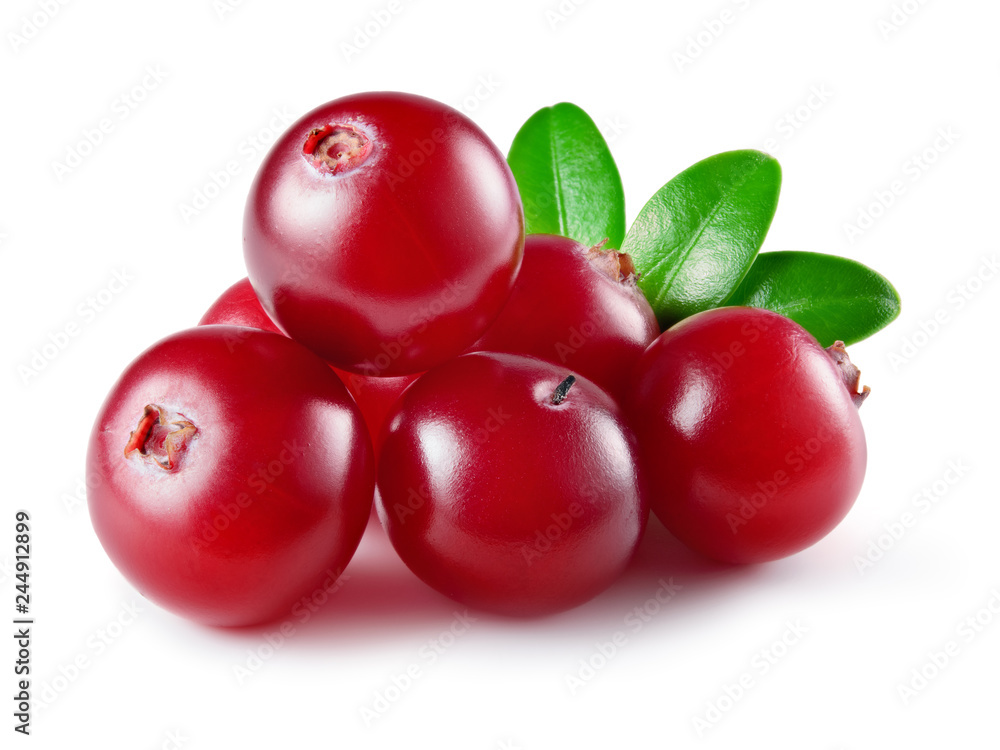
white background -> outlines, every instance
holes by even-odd
[[[14,511],[27,508],[33,519],[33,689],[38,699],[28,744],[52,749],[87,744],[111,748],[446,747],[454,748],[659,747],[869,748],[995,746],[1000,623],[995,354],[997,223],[999,8],[991,2],[733,0],[705,3],[558,2],[485,4],[434,0],[323,2],[54,2],[7,0],[1,14],[0,249],[4,339],[0,612],[12,619]],[[623,174],[629,221],[662,183],[699,159],[730,148],[769,148],[785,170],[782,198],[765,250],[808,249],[853,257],[883,272],[901,292],[904,313],[889,328],[850,350],[873,394],[861,411],[869,442],[869,474],[854,511],[827,539],[789,560],[748,569],[711,566],[678,549],[654,520],[633,568],[619,584],[585,607],[538,622],[480,618],[432,662],[427,646],[453,626],[455,606],[422,585],[397,562],[382,537],[370,533],[330,603],[276,650],[267,646],[267,630],[228,632],[192,625],[142,600],[105,557],[89,523],[83,492],[85,444],[94,414],[121,369],[153,340],[195,323],[212,299],[242,275],[241,220],[244,198],[274,124],[348,92],[380,89],[412,90],[464,108],[506,151],[519,125],[539,107],[569,100],[585,108],[604,131]],[[14,645],[8,636],[2,655],[3,733],[13,734]],[[951,641],[957,655],[908,698],[899,690]],[[671,580],[682,589],[637,629],[634,612]],[[77,333],[27,376],[33,357],[69,326]],[[582,659],[601,667],[575,692],[567,678],[580,675]],[[604,664],[597,648],[620,630],[626,639]],[[420,676],[398,694],[390,686],[413,664]],[[97,147],[86,146],[87,134],[107,118],[111,122]],[[371,722],[362,715],[388,693],[395,700]],[[914,521],[897,539],[884,535],[906,512]],[[210,187],[230,161],[236,172],[220,190]],[[194,216],[184,212],[199,191],[210,196]],[[791,626],[806,631],[789,646],[777,646]],[[90,298],[106,300],[100,311],[80,313]],[[859,571],[859,556],[882,557]],[[732,701],[739,680],[753,684]]]

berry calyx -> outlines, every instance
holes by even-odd
[[[373,142],[363,133],[350,125],[328,125],[310,130],[303,148],[303,153],[315,169],[321,172],[336,175],[355,169],[365,162],[373,150]]]
[[[176,470],[190,441],[195,437],[198,431],[194,424],[181,414],[169,414],[164,408],[154,404],[147,404],[135,430],[132,431],[124,450],[125,458],[130,459],[136,455],[168,472]]]
[[[587,258],[595,268],[603,273],[612,280],[627,286],[636,287],[638,275],[630,255],[612,249],[604,250],[604,245],[609,240],[605,240],[586,251]]]
[[[825,350],[837,369],[847,389],[856,408],[860,408],[862,404],[870,394],[870,387],[864,386],[859,392],[860,380],[860,369],[852,363],[846,350],[844,342],[839,340]]]

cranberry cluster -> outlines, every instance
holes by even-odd
[[[604,590],[624,570],[640,542],[650,508],[681,541],[711,558],[739,563],[772,560],[802,550],[826,534],[844,517],[859,492],[865,469],[865,440],[857,412],[857,374],[840,346],[825,350],[802,327],[777,313],[744,307],[717,308],[688,317],[662,334],[628,255],[554,235],[526,235],[519,189],[501,152],[469,118],[438,102],[404,93],[370,93],[345,97],[315,109],[290,127],[261,164],[247,200],[243,241],[249,276],[224,292],[199,323],[153,345],[127,367],[97,414],[88,452],[89,506],[96,533],[114,564],[145,596],[180,615],[212,625],[247,625],[286,616],[303,593],[343,572],[361,539],[373,505],[396,551],[414,573],[437,590],[471,606],[512,615],[539,615],[574,607]]]

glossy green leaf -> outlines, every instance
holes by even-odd
[[[718,306],[728,298],[751,266],[769,228],[777,206],[781,180],[781,170],[777,160],[759,151],[741,150],[718,154],[695,164],[668,182],[646,204],[629,230],[621,249],[631,255],[640,276],[639,284],[649,300],[663,328],[697,312]]]
[[[607,238],[609,248],[620,248],[625,232],[624,194],[619,172],[603,137],[594,122],[581,108],[569,103],[561,103],[540,110],[530,117],[515,136],[508,157],[508,162],[517,182],[524,206],[527,234],[543,233],[563,235],[593,247]]]
[[[725,304],[769,309],[791,318],[808,330],[825,348],[838,340],[850,344],[863,339],[883,328],[898,316],[900,311],[900,298],[893,286],[881,275],[861,263],[841,257],[811,252],[783,251],[759,254],[747,275]]]

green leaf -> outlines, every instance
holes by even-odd
[[[845,258],[812,252],[780,251],[759,254],[747,275],[726,303],[769,309],[791,318],[808,330],[825,348],[838,339],[848,344],[859,341],[882,329],[898,316],[900,311],[900,297],[888,280],[863,264]]]
[[[639,286],[644,291],[664,329],[681,319],[697,312],[719,306],[731,294],[750,267],[763,242],[776,210],[781,182],[781,168],[776,160],[760,151],[740,150],[718,154],[695,164],[668,182],[645,205],[626,236],[620,251],[630,254],[640,275]]]
[[[524,206],[527,234],[542,233],[564,235],[589,246],[608,240],[607,248],[620,248],[625,232],[624,192],[619,172],[603,137],[594,122],[581,108],[569,103],[561,103],[538,111],[527,120],[515,137],[508,156],[508,162],[517,182]]]

